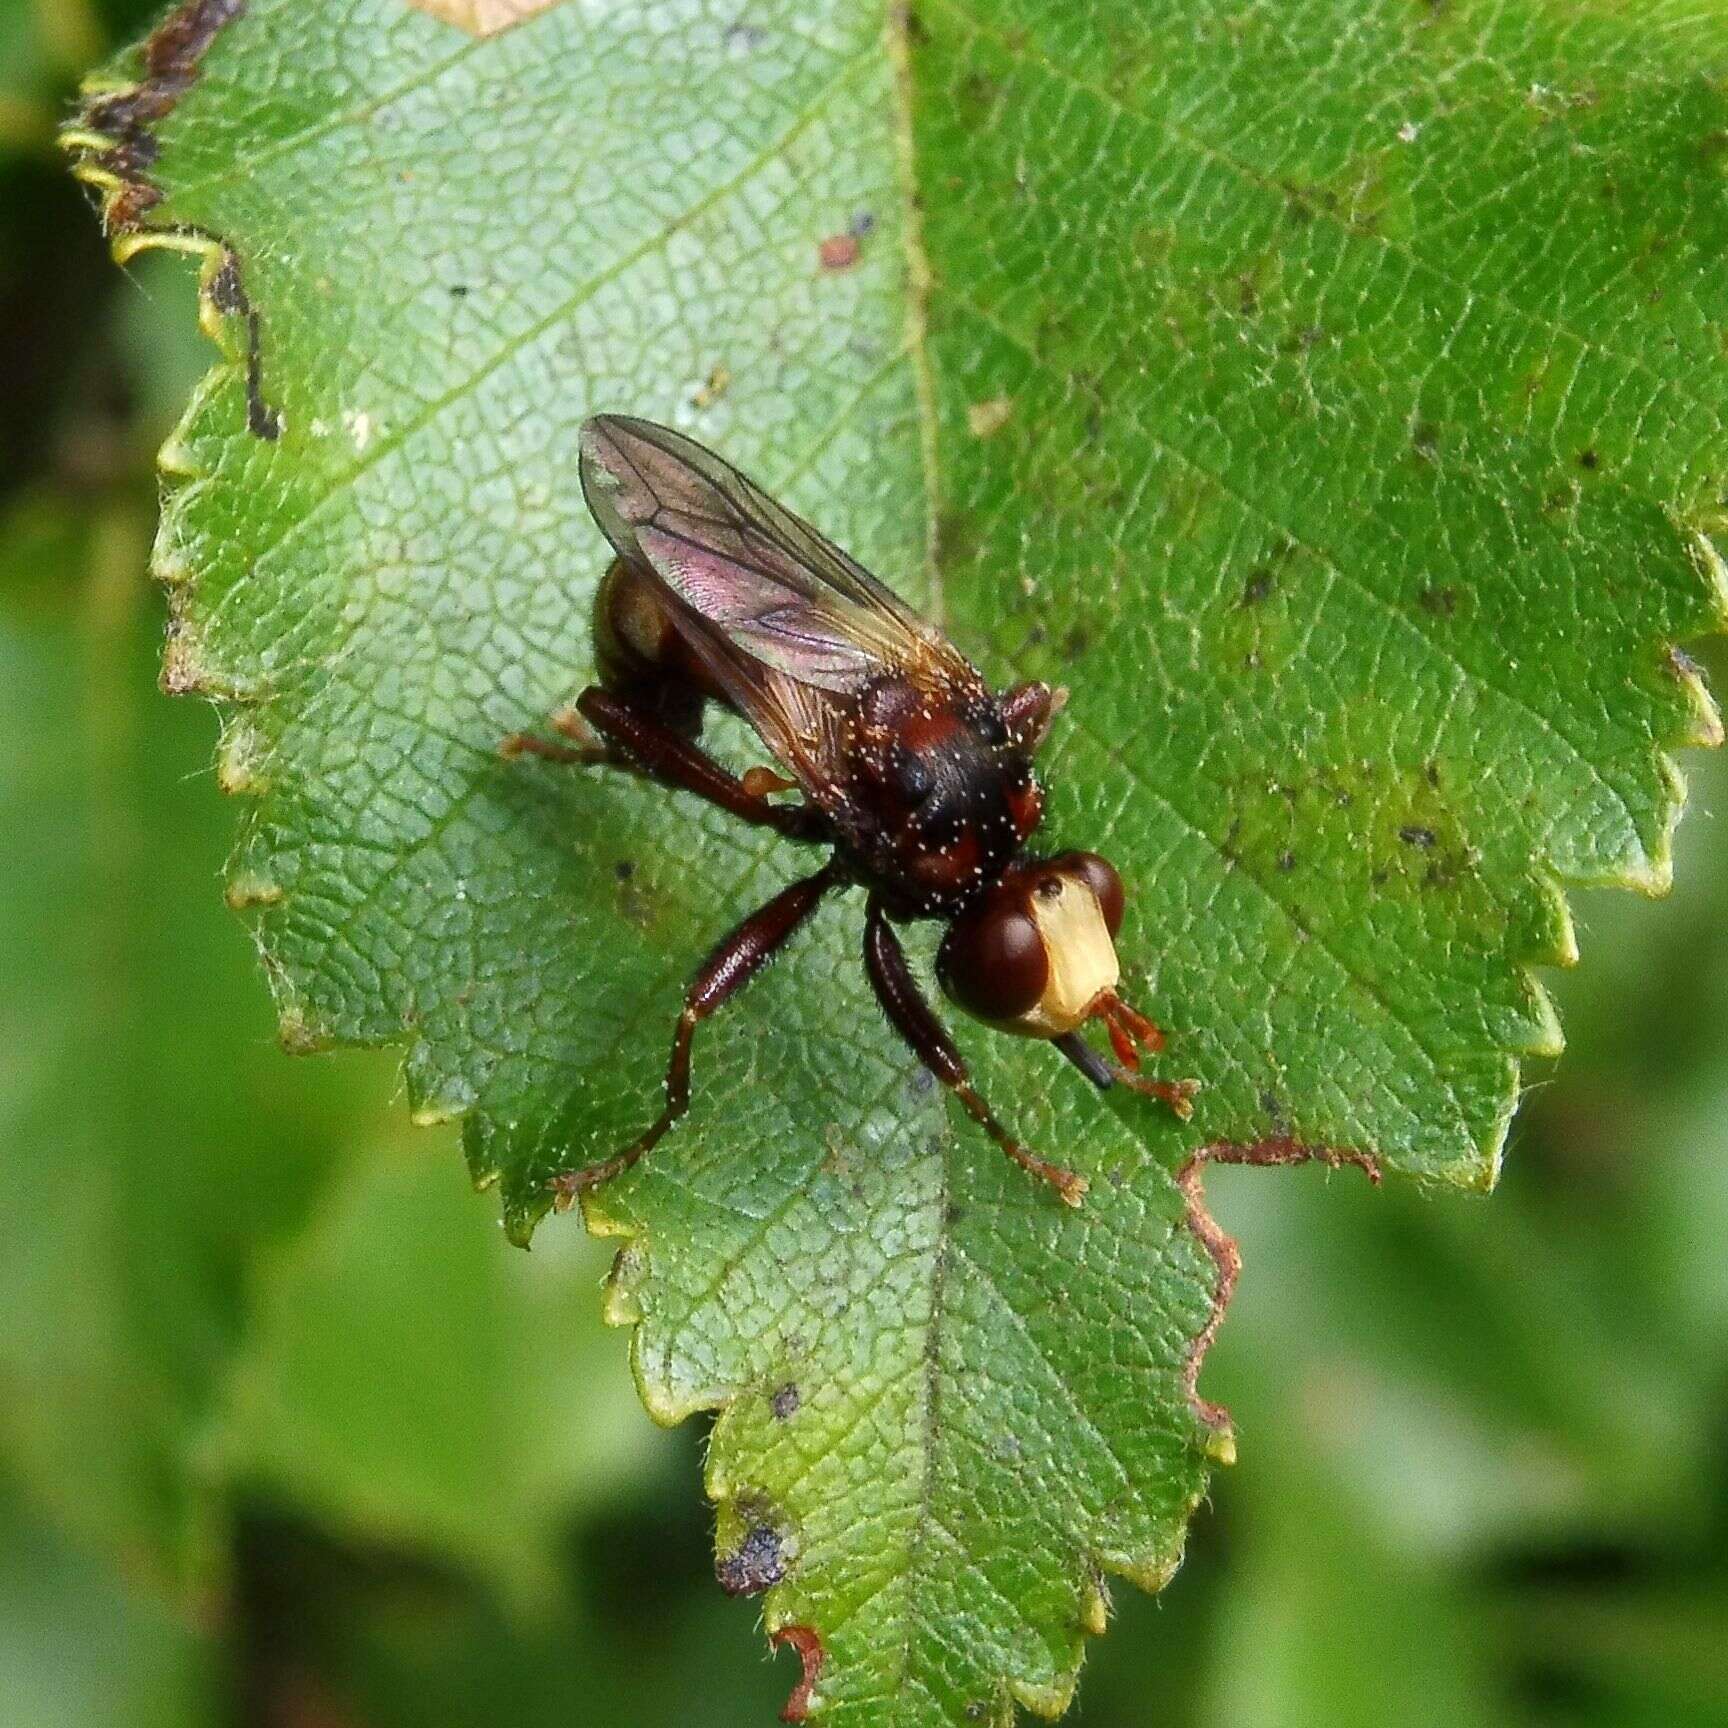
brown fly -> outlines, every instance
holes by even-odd
[[[1086,1179],[1034,1154],[1001,1123],[975,1089],[955,1043],[921,993],[893,924],[922,917],[945,921],[937,975],[955,1004],[999,1030],[1048,1040],[1100,1089],[1120,1080],[1189,1116],[1194,1083],[1140,1075],[1140,1053],[1162,1048],[1161,1031],[1116,994],[1123,887],[1115,868],[1096,854],[1026,855],[1044,803],[1032,762],[1066,694],[1036,681],[996,694],[952,644],[849,556],[720,458],[677,432],[640,419],[602,414],[581,429],[580,479],[587,504],[616,554],[597,591],[593,622],[598,680],[551,723],[568,745],[519,734],[505,741],[504,753],[618,767],[706,799],[744,821],[832,852],[824,867],[783,889],[722,939],[687,988],[665,1080],[665,1109],[634,1142],[606,1161],[553,1178],[558,1204],[630,1168],[687,1110],[694,1029],[758,973],[833,889],[859,884],[867,891],[863,963],[881,1008],[914,1053],[1014,1161],[1078,1205]],[[733,775],[699,746],[708,701],[742,715],[778,764]],[[1107,1061],[1079,1032],[1101,1021],[1117,1061]]]

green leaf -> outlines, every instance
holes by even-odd
[[[669,419],[719,448],[947,623],[993,678],[1048,676],[1074,689],[1049,753],[1050,839],[1110,853],[1131,894],[1123,954],[1132,993],[1175,1029],[1170,1066],[1207,1087],[1187,1128],[1130,1098],[1095,1099],[1044,1050],[962,1031],[981,1086],[1033,1141],[1093,1178],[1082,1212],[1055,1207],[950,1110],[880,1023],[858,973],[859,907],[842,903],[697,1044],[697,1104],[682,1129],[590,1205],[590,1227],[626,1239],[609,1299],[656,1417],[722,1408],[708,1461],[725,1581],[765,1585],[768,1628],[815,1627],[827,1654],[811,1708],[836,1723],[964,1724],[1064,1706],[1109,1573],[1161,1583],[1228,1423],[1192,1393],[1234,1261],[1202,1207],[1199,1158],[1357,1154],[1422,1179],[1491,1183],[1527,1056],[1560,1046],[1534,967],[1574,957],[1562,882],[1665,887],[1681,784],[1667,752],[1717,737],[1715,714],[1674,642],[1722,623],[1722,417],[1706,381],[1722,362],[1726,25],[1691,9],[1306,3],[1222,12],[1134,0],[749,7],[559,5],[484,40],[393,0],[198,0],[97,88],[70,137],[123,252],[161,243],[203,252],[207,321],[227,351],[164,457],[174,479],[156,559],[176,606],[165,679],[224,700],[223,784],[253,795],[230,896],[251,905],[289,1042],[403,1044],[415,1116],[464,1119],[472,1167],[525,1239],[557,1169],[610,1153],[652,1114],[680,984],[707,943],[799,869],[794,852],[622,778],[500,762],[496,742],[570,698],[591,676],[586,606],[605,554],[574,487],[575,427],[596,408]],[[715,733],[741,763],[756,750],[734,725]]]

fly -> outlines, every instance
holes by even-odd
[[[867,890],[863,961],[878,1004],[909,1048],[1013,1161],[1077,1206],[1088,1188],[1084,1177],[1037,1155],[1006,1129],[974,1087],[959,1050],[917,983],[894,925],[919,918],[944,922],[936,972],[947,997],[999,1031],[1048,1040],[1098,1088],[1122,1082],[1189,1117],[1195,1083],[1143,1076],[1140,1053],[1161,1050],[1164,1034],[1117,994],[1124,886],[1112,865],[1089,851],[1038,857],[1025,851],[1044,810],[1033,762],[1067,693],[1035,681],[996,694],[951,643],[852,558],[719,457],[677,432],[640,419],[605,414],[586,421],[580,434],[580,480],[586,503],[616,554],[596,592],[593,626],[598,681],[549,722],[568,743],[515,734],[503,753],[619,768],[701,797],[746,822],[831,853],[821,868],[783,889],[721,940],[689,984],[673,1040],[661,1114],[637,1139],[608,1160],[552,1178],[558,1206],[633,1166],[688,1109],[694,1030],[761,971],[831,891],[855,885]],[[735,776],[699,745],[709,701],[743,717],[775,761]],[[1114,1063],[1080,1036],[1093,1020],[1105,1027]]]

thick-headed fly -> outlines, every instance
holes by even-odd
[[[521,735],[505,740],[505,753],[613,766],[697,795],[747,822],[832,852],[824,867],[783,889],[721,940],[688,987],[673,1042],[661,1115],[612,1159],[553,1179],[558,1204],[632,1166],[688,1108],[693,1031],[759,972],[833,889],[859,884],[868,892],[863,962],[881,1009],[915,1054],[1014,1161],[1078,1205],[1085,1178],[1033,1154],[1000,1123],[973,1086],[959,1051],[918,988],[893,923],[927,917],[947,923],[936,966],[944,990],[960,1007],[1000,1030],[1048,1040],[1100,1089],[1120,1080],[1188,1115],[1193,1085],[1139,1075],[1140,1050],[1160,1050],[1163,1034],[1119,997],[1115,940],[1124,912],[1123,886],[1115,868],[1094,853],[1026,856],[1044,801],[1031,763],[1066,695],[1039,682],[996,695],[950,642],[845,553],[719,458],[679,433],[643,420],[602,414],[581,429],[580,479],[587,504],[616,554],[597,591],[593,622],[598,680],[551,723],[568,745]],[[733,775],[699,746],[706,703],[733,710],[756,731],[777,765]],[[1079,1035],[1087,1021],[1102,1021],[1117,1060],[1111,1064]]]

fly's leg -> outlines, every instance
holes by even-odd
[[[806,805],[776,805],[769,802],[770,792],[792,788],[794,783],[766,768],[751,769],[741,778],[726,770],[696,744],[657,718],[600,686],[590,686],[573,707],[554,712],[547,723],[572,742],[560,745],[525,733],[511,734],[499,746],[507,760],[527,755],[568,765],[614,767],[698,796],[749,823],[772,828],[789,839],[826,840],[829,834],[820,813]]]
[[[1182,1121],[1188,1121],[1193,1115],[1193,1099],[1199,1088],[1199,1082],[1192,1079],[1169,1081],[1151,1078],[1133,1070],[1118,1067],[1112,1076],[1131,1090],[1153,1098],[1163,1103]]]
[[[1089,1185],[1083,1176],[1036,1156],[999,1122],[972,1084],[966,1066],[949,1033],[927,1003],[911,971],[903,949],[880,904],[873,898],[868,907],[865,937],[865,963],[872,987],[886,1016],[924,1066],[958,1098],[968,1113],[1014,1162],[1055,1189],[1061,1200],[1072,1206],[1080,1205]]]
[[[1103,1092],[1119,1082],[1132,1090],[1155,1098],[1166,1104],[1180,1119],[1186,1121],[1192,1116],[1192,1098],[1199,1088],[1195,1080],[1166,1081],[1149,1078],[1138,1071],[1138,1054],[1130,1049],[1136,1066],[1110,1064],[1074,1031],[1053,1040],[1055,1047],[1096,1086]]]
[[[602,740],[573,708],[565,707],[549,715],[546,724],[570,742],[563,744],[555,743],[530,733],[514,733],[505,737],[498,746],[500,754],[508,761],[530,756],[562,764],[581,766],[610,766],[634,771],[634,765],[612,745]]]
[[[555,1176],[550,1181],[557,1210],[567,1210],[580,1192],[608,1181],[628,1169],[657,1144],[689,1106],[691,1049],[695,1028],[749,982],[815,910],[825,893],[842,879],[838,868],[833,865],[792,884],[747,917],[713,950],[688,987],[676,1029],[664,1084],[667,1103],[655,1122],[628,1147],[601,1163]]]
[[[1001,716],[1012,738],[1029,754],[1035,754],[1042,745],[1056,716],[1066,704],[1069,694],[1065,687],[1052,687],[1041,682],[1029,682],[1015,686],[1000,699]]]
[[[529,756],[561,764],[579,766],[609,765],[614,766],[630,766],[619,761],[608,747],[591,743],[559,744],[528,733],[514,733],[500,741],[499,752],[507,761]],[[559,714],[551,717],[550,723],[558,730],[565,730],[560,723],[565,716]]]
[[[749,796],[766,798],[774,792],[795,790],[798,782],[764,766],[757,766],[746,770],[739,782]]]
[[[767,770],[753,770],[742,779],[730,773],[692,741],[600,686],[589,686],[578,699],[575,711],[613,751],[654,781],[693,793],[751,824],[773,828],[787,838],[803,840],[827,839],[826,825],[818,811],[807,805],[775,805],[766,794],[786,783]]]
[[[1139,1064],[1139,1048],[1155,1054],[1163,1050],[1166,1040],[1162,1029],[1123,1000],[1113,990],[1103,994],[1095,1011],[1099,1017],[1105,1019],[1112,1043],[1120,1059],[1128,1066],[1137,1068]]]
[[[1164,1081],[1140,1073],[1140,1050],[1158,1053],[1165,1045],[1164,1031],[1112,992],[1105,992],[1093,1014],[1104,1021],[1120,1065],[1110,1069],[1112,1077],[1132,1090],[1164,1102],[1179,1119],[1186,1121],[1193,1115],[1192,1099],[1199,1088],[1195,1080]]]

